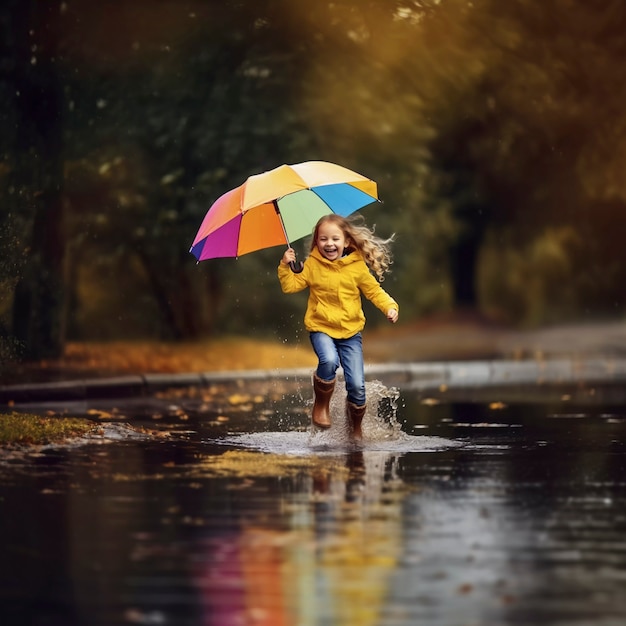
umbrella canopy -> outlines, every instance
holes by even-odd
[[[226,193],[216,200],[207,213],[197,233],[190,251],[198,261],[222,257],[237,257],[250,252],[279,245],[289,245],[294,241],[311,234],[314,227],[320,217],[332,213],[346,216],[378,199],[376,182],[337,164],[320,161],[311,161],[291,165],[282,165],[272,170],[249,177],[242,185]]]

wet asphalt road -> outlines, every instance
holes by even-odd
[[[263,381],[225,390],[216,387],[181,389],[156,397],[49,403],[39,408],[89,415],[104,425],[101,437],[71,448],[53,448],[0,457],[0,624],[82,625],[151,624],[235,626],[239,624],[332,625],[564,625],[614,626],[626,624],[626,394],[618,384],[562,384],[448,389],[400,387],[396,393],[380,383],[369,383],[364,445],[355,448],[347,441],[339,396],[334,404],[335,425],[329,434],[308,432],[308,388]]]

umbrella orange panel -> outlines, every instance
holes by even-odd
[[[237,256],[261,249],[282,245],[286,245],[287,241],[279,217],[273,204],[263,204],[245,212],[242,217],[237,248]]]

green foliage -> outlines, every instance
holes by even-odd
[[[476,280],[477,305],[492,307],[495,294],[488,295],[496,274],[500,296],[507,293],[528,306],[518,306],[509,319],[531,323],[543,323],[587,315],[618,314],[623,310],[618,268],[621,263],[621,213],[616,206],[624,204],[623,188],[615,173],[623,171],[623,101],[620,59],[624,51],[623,31],[626,12],[617,2],[593,3],[565,0],[542,3],[520,0],[506,3],[488,0],[465,5],[450,0],[434,18],[431,37],[444,26],[454,24],[447,45],[430,50],[432,86],[424,110],[434,130],[427,142],[429,190],[426,201],[437,211],[441,200],[446,201],[458,230],[450,245],[451,279],[458,294],[467,281]],[[612,204],[613,227],[620,235],[610,235],[598,206]],[[489,235],[505,242],[494,257],[485,238]],[[563,245],[562,232],[580,231],[576,245]],[[532,259],[532,280],[520,279],[519,267]],[[560,250],[561,259],[556,276],[547,250]],[[492,259],[491,272],[482,271],[481,257]],[[473,269],[457,274],[454,259],[458,255],[456,266]],[[524,259],[518,259],[516,250],[525,250]]]

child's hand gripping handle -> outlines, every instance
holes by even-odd
[[[299,273],[303,271],[303,267],[304,265],[302,261],[296,261],[296,256],[295,252],[292,248],[288,248],[283,255],[282,262],[289,265],[291,269],[294,273]]]

